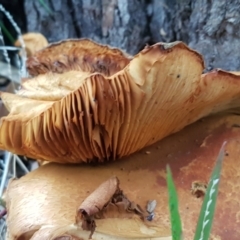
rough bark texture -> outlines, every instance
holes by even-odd
[[[192,47],[196,49],[204,55],[208,68],[221,68],[229,70],[240,70],[240,55],[238,50],[240,47],[239,35],[240,37],[240,17],[239,13],[240,5],[240,0],[232,0],[228,1],[220,0],[211,0],[213,1],[205,0],[195,0],[188,4],[190,13],[189,18],[185,20],[186,28],[188,31],[188,37],[185,41]],[[186,5],[180,5],[180,8],[186,9]],[[181,23],[183,21],[181,13],[179,16]]]
[[[205,58],[207,71],[213,68],[222,68],[228,70],[240,70],[240,52],[236,49],[240,49],[240,43],[239,39],[240,33],[240,17],[239,13],[240,5],[240,0],[234,0],[229,1],[217,0],[165,0],[161,1],[157,0],[153,0],[153,11],[150,25],[151,29],[151,38],[154,42],[159,41],[168,41],[181,40],[187,43],[191,47],[199,51]]]
[[[24,3],[24,8],[25,12],[20,13],[16,11],[11,13],[15,14],[22,14],[24,20],[26,17],[26,27],[27,31],[37,31],[42,33],[47,37],[50,42],[57,41],[66,38],[86,37],[107,44],[119,47],[133,54],[137,53],[147,42],[151,44],[160,41],[168,42],[178,40],[183,41],[204,55],[206,62],[206,69],[221,68],[228,70],[240,70],[240,43],[239,39],[240,31],[240,17],[239,13],[240,5],[240,0],[231,0],[227,1],[221,0],[65,0],[57,1],[53,0],[35,1],[21,0],[21,2],[11,1],[19,10],[19,4]],[[8,1],[4,0],[0,0],[4,3],[10,5]],[[45,2],[45,6],[40,2]]]
[[[63,1],[45,0],[46,4],[50,7],[53,13],[52,15],[48,13],[38,1],[25,1],[25,9],[28,14],[27,22],[28,26],[28,31],[36,31],[44,33],[47,38],[51,41],[57,41],[66,38],[86,37],[102,43],[114,45],[126,50],[132,54],[136,53],[144,44],[144,38],[146,35],[147,26],[146,5],[145,1],[131,0],[132,1],[124,0],[94,0],[90,1],[84,0],[61,0]]]

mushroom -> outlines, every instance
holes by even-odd
[[[44,48],[48,45],[48,41],[47,40],[41,33],[30,32],[25,34],[24,34],[21,36],[24,42],[26,50],[27,56],[29,57],[35,54],[35,53],[43,48]],[[17,47],[21,47],[22,45],[22,44],[19,38],[14,44]]]
[[[128,65],[132,57],[130,55],[119,49],[110,47],[111,46],[105,46],[88,39],[68,39],[55,43],[51,44],[47,47],[42,50],[37,52],[31,57],[27,61],[27,66],[29,73],[33,76],[50,72],[59,73],[63,73],[67,71],[75,70],[93,73],[100,73],[106,76],[110,76],[116,73],[121,70]]]
[[[92,236],[93,240],[108,239],[152,239],[171,240],[171,235],[168,204],[168,197],[165,176],[166,163],[170,165],[178,194],[180,215],[182,220],[184,239],[189,240],[193,238],[199,214],[203,199],[192,194],[191,189],[192,183],[196,181],[208,182],[223,141],[227,141],[225,159],[224,157],[216,209],[211,235],[212,239],[223,239],[239,240],[240,230],[238,226],[240,193],[239,188],[240,163],[239,159],[240,149],[240,129],[237,124],[240,119],[240,115],[223,115],[219,116],[212,116],[188,126],[184,130],[170,136],[150,146],[119,161],[98,166],[84,165],[66,165],[54,163],[49,163],[19,179],[11,181],[6,192],[6,199],[8,215],[7,221],[9,240],[36,240],[41,239],[58,240],[63,239],[68,240],[73,239],[77,240],[89,238],[90,231],[84,230],[80,224],[76,224],[76,217],[79,209],[84,209],[90,216],[106,207],[106,211],[94,219],[96,226]],[[135,213],[122,210],[113,204],[102,204],[102,200],[109,203],[112,195],[119,192],[119,187],[130,201],[136,203],[145,211],[150,200],[155,200],[154,218],[150,221],[146,218],[142,219]],[[145,151],[151,151],[151,154],[145,154]],[[117,177],[119,182],[113,176]]]
[[[30,73],[36,77],[24,80],[22,88],[17,94],[1,93],[1,98],[9,111],[9,115],[0,119],[0,148],[22,155],[41,160],[63,163],[98,162],[107,162],[127,156],[140,150],[182,129],[188,125],[208,115],[231,110],[240,107],[240,76],[220,70],[216,70],[202,75],[204,67],[203,60],[200,54],[189,48],[183,42],[165,43],[159,43],[147,47],[133,57],[126,54],[120,50],[101,45],[91,41],[84,39],[82,40],[69,40],[54,44],[38,52],[28,60],[28,68]]]

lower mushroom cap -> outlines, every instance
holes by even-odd
[[[238,124],[240,117],[235,115],[219,116],[210,117],[187,127],[183,130],[151,146],[120,161],[105,164],[97,167],[85,165],[73,166],[69,165],[47,164],[32,172],[18,180],[13,180],[7,189],[6,196],[8,215],[7,221],[10,239],[30,239],[34,240],[41,239],[87,239],[88,233],[77,229],[73,226],[77,209],[84,199],[102,183],[115,174],[119,179],[121,188],[130,200],[145,208],[147,201],[155,199],[157,203],[155,211],[155,217],[152,222],[142,221],[138,216],[134,217],[126,215],[122,216],[118,213],[110,218],[96,219],[97,227],[92,239],[170,239],[170,227],[167,190],[165,178],[166,164],[170,164],[178,193],[180,213],[183,222],[184,234],[184,239],[193,239],[198,217],[202,203],[202,198],[198,198],[191,193],[191,185],[196,181],[207,183],[217,158],[219,150],[223,142],[227,141],[226,150],[227,154],[224,159],[216,211],[211,235],[215,239],[228,239],[235,240],[240,239],[240,231],[238,227],[239,217],[239,204],[240,194],[239,187],[240,165],[239,157],[240,151],[240,129]]]

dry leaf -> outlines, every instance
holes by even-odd
[[[86,198],[80,206],[78,211],[77,220],[78,223],[79,219],[79,212],[82,217],[86,218],[91,217],[102,211],[104,207],[106,207],[109,202],[110,202],[114,195],[120,191],[119,186],[119,180],[115,177],[113,177],[100,185],[99,187]]]
[[[89,238],[90,239],[94,232],[96,227],[96,224],[94,218],[95,215],[103,210],[103,208],[107,206],[113,197],[113,195],[119,192],[120,191],[119,186],[119,180],[115,177],[113,177],[100,185],[97,189],[86,198],[80,206],[76,217],[76,223],[78,226],[82,218],[83,219],[82,224],[82,228],[91,232]]]
[[[95,217],[100,216],[104,209],[108,207],[109,204],[113,204],[117,206],[123,206],[126,211],[133,212],[140,216],[143,221],[144,219],[144,215],[143,211],[140,206],[128,200],[119,187],[119,181],[117,177],[113,177],[103,183],[93,192],[86,198],[80,206],[76,216],[76,223],[78,226],[81,222],[82,229],[87,230],[91,232],[89,238],[91,238],[96,228]]]

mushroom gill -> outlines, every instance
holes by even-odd
[[[97,161],[102,162],[117,159],[135,152],[179,130],[203,117],[240,106],[240,76],[220,70],[216,70],[202,75],[204,64],[201,55],[189,48],[183,42],[175,42],[170,44],[160,43],[145,48],[135,56],[131,58],[119,50],[97,44],[90,40],[71,40],[51,45],[28,59],[28,68],[30,73],[37,76],[24,81],[23,87],[17,94],[1,93],[1,97],[10,114],[0,120],[0,148],[22,155],[48,161],[63,163],[69,162],[73,163]],[[100,61],[104,67],[99,67]]]

